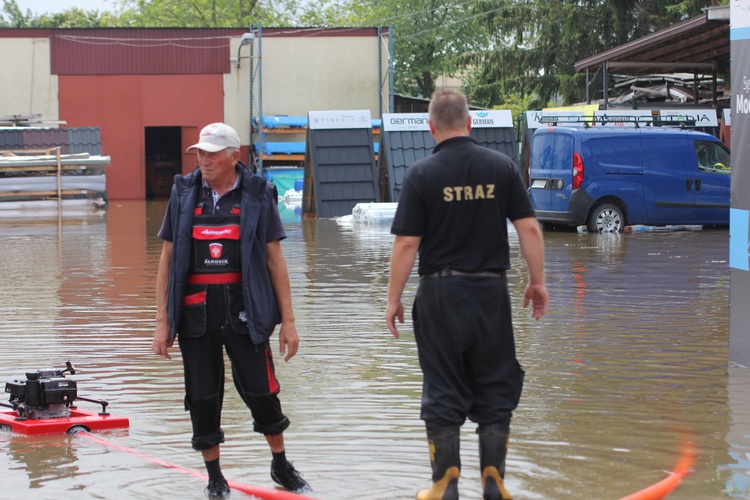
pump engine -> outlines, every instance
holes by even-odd
[[[44,369],[26,373],[26,380],[20,381],[6,382],[5,392],[10,394],[9,403],[17,413],[20,420],[29,419],[34,420],[54,418],[66,418],[70,416],[71,405],[77,397],[77,385],[75,380],[66,378],[65,373],[75,374],[75,367],[68,361],[64,370],[51,369]]]

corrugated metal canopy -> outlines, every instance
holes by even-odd
[[[659,72],[666,73],[678,71],[707,72],[715,71],[729,73],[730,67],[729,7],[713,7],[706,10],[703,15],[693,18],[625,44],[576,62],[573,67],[578,72],[598,67],[605,63],[609,70],[624,73],[650,73]]]

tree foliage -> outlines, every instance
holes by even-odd
[[[712,0],[487,0],[495,7],[485,27],[491,33],[492,41],[490,49],[467,54],[460,63],[472,70],[465,89],[473,102],[490,106],[501,104],[503,95],[517,91],[534,94],[538,100],[535,104],[541,106],[555,96],[561,96],[565,103],[579,102],[585,99],[585,77],[575,73],[573,65],[577,61],[640,37],[701,13],[701,9],[711,4]]]
[[[439,77],[462,75],[464,88],[472,103],[493,107],[514,100],[541,107],[554,97],[561,97],[565,103],[583,101],[586,93],[584,75],[575,73],[573,65],[577,61],[700,14],[703,8],[715,4],[727,4],[729,0],[112,0],[118,8],[113,12],[84,11],[76,7],[57,14],[35,14],[29,11],[22,12],[15,0],[2,0],[4,8],[0,12],[0,27],[86,28],[91,27],[241,27],[260,22],[265,26],[314,26],[318,27],[393,26],[396,92],[429,98]],[[591,85],[595,88],[602,82],[594,80]]]
[[[60,13],[48,14],[50,13],[34,14],[29,10],[23,12],[15,0],[3,0],[3,8],[0,12],[0,27],[11,28],[83,28],[110,27],[118,23],[118,15],[110,12],[100,12],[96,10],[85,11],[79,8],[72,8]]]
[[[463,71],[462,67],[456,64],[456,60],[464,53],[477,51],[488,46],[489,37],[481,22],[486,13],[476,7],[480,4],[475,0],[452,0],[447,2],[436,0],[354,0],[353,9],[358,15],[360,24],[371,26],[394,26],[396,92],[429,97],[436,86],[436,78],[441,75],[453,76]]]
[[[277,26],[288,25],[293,16],[293,11],[296,6],[296,2],[283,0],[120,0],[116,0],[123,10],[120,22],[132,27],[183,27],[187,28],[204,27],[235,27],[249,26],[251,22],[261,22],[265,24]]]

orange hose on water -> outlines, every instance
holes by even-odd
[[[687,446],[683,449],[682,454],[670,476],[667,477],[657,483],[637,492],[622,498],[621,500],[660,500],[666,498],[680,483],[688,474],[692,468],[695,460],[695,453],[691,447]]]
[[[308,497],[286,491],[271,489],[229,481],[228,482],[230,488],[264,500],[314,500]],[[135,450],[112,443],[97,436],[82,432],[75,435],[85,437],[90,440],[118,450],[124,452],[135,455],[164,467],[171,469],[206,480],[209,478],[206,475],[197,471],[177,466],[149,456]]]

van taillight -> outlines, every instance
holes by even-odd
[[[579,153],[573,153],[573,180],[572,189],[577,189],[582,185],[584,177],[584,167],[582,159]]]

